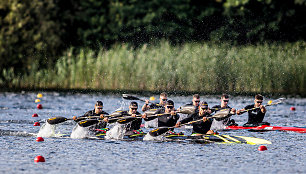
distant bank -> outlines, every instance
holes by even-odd
[[[306,43],[302,42],[275,44],[236,46],[228,44],[200,43],[189,43],[179,46],[172,46],[167,42],[162,42],[157,45],[144,45],[134,50],[128,46],[123,44],[114,46],[108,50],[101,48],[98,52],[88,49],[81,49],[77,55],[73,55],[73,48],[56,62],[55,67],[42,69],[34,62],[30,73],[16,75],[9,71],[5,72],[6,80],[0,82],[2,90],[27,89],[33,90],[37,89],[42,90],[86,91],[123,92],[132,92],[139,93],[167,91],[180,94],[205,93],[209,94],[230,93],[240,95],[257,93],[276,94],[289,94],[305,96],[306,94],[305,74],[306,70]]]

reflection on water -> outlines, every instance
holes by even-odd
[[[279,173],[306,173],[305,163],[306,153],[306,145],[305,134],[275,131],[265,132],[252,132],[243,130],[219,132],[223,134],[236,135],[261,138],[271,141],[272,145],[267,145],[268,151],[258,152],[258,146],[243,144],[233,144],[229,145],[219,144],[197,144],[186,141],[176,142],[144,141],[100,140],[78,139],[89,136],[86,128],[75,127],[74,121],[67,121],[53,127],[47,124],[41,128],[32,125],[37,121],[43,123],[46,119],[57,116],[62,116],[68,118],[81,115],[94,108],[95,101],[103,100],[105,112],[111,113],[117,109],[127,110],[129,101],[122,100],[120,95],[80,94],[58,93],[45,93],[41,101],[44,109],[40,110],[36,109],[36,93],[0,93],[0,144],[1,148],[0,173],[57,173],[149,173]],[[289,98],[282,104],[269,107],[264,120],[276,126],[293,126],[306,127],[305,115],[306,107],[306,98]],[[231,97],[229,106],[239,109],[253,102],[253,97]],[[193,96],[183,97],[170,95],[168,98],[174,101],[176,108],[191,101]],[[220,103],[219,96],[204,96],[200,99],[207,101],[211,107]],[[247,114],[232,117],[240,126],[247,121]],[[38,155],[43,155],[46,160],[46,164],[34,164],[33,159]],[[111,137],[120,139],[123,134],[122,129],[118,126]],[[35,142],[37,133],[46,137],[44,142]],[[54,138],[52,135],[70,134],[72,138]],[[177,129],[177,132],[182,131],[189,135],[191,130]],[[296,112],[290,111],[290,106],[296,106]],[[32,117],[32,113],[37,113],[40,117]],[[145,103],[137,101],[140,107]],[[266,98],[265,102],[276,98]],[[152,128],[144,128],[145,133]]]

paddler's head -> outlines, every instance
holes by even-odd
[[[158,104],[165,106],[166,103],[168,99],[167,98],[167,93],[163,92],[160,94],[160,103]]]
[[[254,104],[255,102],[255,107],[258,107],[262,104],[263,100],[263,96],[259,94],[258,93],[255,97]]]
[[[208,108],[208,103],[204,101],[202,101],[199,105],[199,114],[202,115],[203,115]]]
[[[200,95],[198,94],[194,94],[193,97],[193,101],[192,99],[193,105],[193,106],[198,107],[200,102]]]
[[[97,101],[95,105],[95,113],[98,114],[102,113],[103,106],[103,102],[101,101]]]
[[[138,106],[137,102],[131,102],[129,106],[129,110],[130,114],[136,114],[138,107]]]
[[[223,94],[221,97],[221,106],[222,108],[228,106],[229,98],[230,97],[226,94]]]
[[[174,111],[174,102],[172,100],[168,100],[166,103],[165,108],[165,113],[171,113],[169,112]]]

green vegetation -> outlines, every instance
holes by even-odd
[[[49,88],[60,88],[64,89],[79,88],[109,89],[159,90],[224,92],[222,91],[243,92],[263,91],[268,92],[305,93],[305,55],[306,27],[305,22],[306,0],[300,0],[284,1],[280,0],[164,0],[92,0],[88,1],[78,0],[2,0],[0,4],[0,87]]]
[[[230,44],[194,43],[190,43],[179,46],[172,46],[166,41],[154,46],[145,45],[134,50],[127,45],[122,44],[113,46],[110,50],[100,49],[99,53],[95,55],[95,51],[82,49],[77,56],[73,56],[71,49],[62,57],[56,62],[55,68],[49,69],[40,69],[34,61],[32,67],[34,67],[29,74],[18,77],[14,77],[11,85],[16,87],[27,88],[45,88],[86,89],[117,90],[144,90],[151,91],[158,90],[200,92],[228,92],[237,94],[246,92],[285,93],[296,93],[305,94],[306,50],[305,52],[306,42],[286,43],[280,45],[274,44],[268,44],[253,46],[231,46]]]

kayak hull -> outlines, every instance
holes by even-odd
[[[260,125],[262,126],[251,127],[235,126],[227,126],[226,129],[229,130],[244,130],[261,131],[291,131],[301,133],[306,133],[306,128],[296,127],[286,127],[278,126],[274,126]]]

